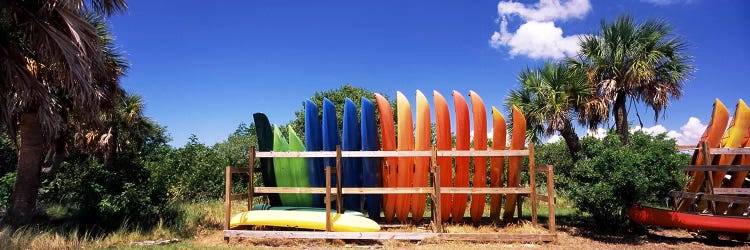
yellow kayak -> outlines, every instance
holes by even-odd
[[[237,214],[232,217],[229,225],[233,227],[245,225],[286,227],[310,229],[315,230],[326,230],[326,212],[302,211],[264,210],[254,210]],[[365,217],[343,214],[331,213],[332,219],[332,231],[339,232],[376,232],[380,230],[380,226],[374,221]]]

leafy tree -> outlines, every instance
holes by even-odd
[[[627,221],[627,213],[625,209],[632,204],[641,203],[653,203],[660,204],[667,195],[670,190],[680,189],[684,180],[684,175],[676,166],[689,164],[690,156],[678,152],[674,147],[675,139],[667,139],[665,134],[654,136],[638,131],[632,134],[631,143],[625,146],[621,145],[619,134],[610,133],[604,139],[598,139],[591,137],[584,137],[580,159],[570,173],[559,172],[570,176],[569,198],[575,203],[578,210],[590,213],[600,227],[617,230]]]
[[[63,133],[64,127],[70,120],[93,126],[99,125],[100,115],[112,109],[123,92],[119,84],[119,78],[126,66],[121,56],[115,49],[105,24],[97,15],[108,15],[125,10],[127,6],[123,0],[105,0],[75,1],[53,0],[27,1],[13,0],[0,2],[0,104],[0,123],[4,124],[10,136],[18,145],[18,166],[16,180],[7,217],[15,225],[28,223],[32,217],[40,184],[40,175],[45,153]]]
[[[585,75],[561,63],[554,63],[548,62],[542,67],[534,69],[527,68],[519,74],[520,88],[511,90],[506,100],[506,106],[508,110],[514,105],[521,109],[526,118],[528,127],[527,136],[531,142],[538,143],[538,135],[551,135],[555,132],[559,132],[564,139],[569,150],[570,155],[575,162],[578,158],[577,153],[580,149],[580,143],[571,119],[577,116],[579,123],[596,126],[596,123],[589,123],[592,117],[603,119],[607,114],[607,105],[605,100],[596,97],[593,86],[585,80]]]
[[[677,99],[682,95],[683,85],[695,68],[691,65],[692,58],[684,53],[686,42],[680,38],[673,35],[672,29],[669,24],[658,20],[648,20],[639,24],[634,23],[632,17],[625,15],[610,23],[602,21],[600,33],[585,36],[580,42],[581,49],[577,58],[568,60],[573,67],[587,72],[588,80],[593,83],[599,95],[611,103],[611,111],[615,119],[616,131],[622,138],[622,143],[626,145],[629,141],[627,103],[628,99],[644,103],[655,111],[655,119],[658,119],[660,112],[666,109],[671,99]],[[602,120],[592,120],[593,124]]]

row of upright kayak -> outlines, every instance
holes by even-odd
[[[518,108],[512,107],[513,124],[509,148],[507,146],[506,123],[501,111],[491,106],[492,127],[488,127],[488,114],[483,100],[477,93],[469,91],[469,103],[459,91],[452,91],[454,115],[450,114],[448,102],[439,92],[433,91],[433,97],[435,129],[433,135],[430,103],[423,92],[416,90],[415,114],[408,99],[403,93],[397,91],[395,112],[388,99],[380,94],[374,94],[374,103],[369,99],[361,97],[359,111],[355,102],[346,97],[343,106],[342,128],[340,130],[335,104],[325,97],[320,105],[307,99],[304,105],[304,140],[290,126],[283,128],[271,125],[267,117],[261,113],[254,114],[254,118],[260,151],[335,151],[340,144],[342,151],[419,151],[430,150],[434,144],[438,150],[486,150],[490,147],[495,150],[519,150],[525,147],[526,121]],[[428,187],[430,157],[371,157],[355,158],[342,158],[341,180],[343,187]],[[440,187],[475,187],[518,187],[522,156],[508,156],[507,174],[504,157],[441,157],[437,159],[441,174]],[[262,178],[265,186],[294,187],[325,187],[324,166],[335,166],[335,158],[261,158]],[[371,219],[384,216],[386,221],[397,219],[402,222],[408,220],[410,214],[413,221],[421,221],[426,210],[426,194],[369,194],[363,195],[349,194],[342,197],[345,210],[366,212]],[[472,194],[470,203],[468,194],[441,194],[442,220],[462,221],[468,206],[472,221],[480,221],[485,210],[486,194]],[[271,206],[302,207],[324,207],[323,194],[271,194],[269,198]],[[499,219],[503,198],[498,194],[490,196],[490,217]],[[506,195],[503,218],[512,217],[516,200],[514,195]],[[283,136],[282,129],[287,129],[288,139]],[[488,135],[492,135],[492,143],[488,146]],[[456,123],[452,132],[451,119]]]

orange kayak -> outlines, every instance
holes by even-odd
[[[417,90],[416,93],[416,132],[415,149],[419,151],[426,151],[430,150],[431,144],[431,124],[429,104],[427,99],[421,91]],[[428,157],[415,157],[415,168],[413,180],[413,187],[428,187],[429,164],[430,158]],[[411,209],[412,217],[414,222],[420,222],[423,218],[425,208],[426,194],[412,194],[411,205]]]
[[[493,150],[502,150],[506,149],[506,124],[504,118],[498,108],[492,107],[493,127],[492,131],[493,135],[492,144],[491,146]],[[490,157],[490,183],[491,187],[501,187],[503,182],[504,174],[504,165],[505,161],[504,157]],[[490,217],[493,221],[497,221],[499,218],[501,207],[501,194],[492,194],[490,200]]]
[[[732,176],[727,187],[732,188],[740,188],[743,184],[748,175],[748,171],[736,171]],[[733,209],[728,212],[729,215],[741,215],[745,212],[745,208],[747,208],[747,204],[741,205],[743,204],[735,204]],[[739,165],[750,165],[750,155],[742,155],[739,161]],[[750,147],[750,128],[744,137],[743,147]]]
[[[738,148],[742,146],[746,135],[750,126],[750,109],[741,98],[736,107],[735,113],[731,124],[725,133],[721,141],[722,147],[725,148]],[[715,188],[719,188],[723,186],[724,178],[728,171],[713,171],[713,184]],[[719,155],[718,165],[731,165],[735,159],[735,155]],[[717,205],[717,213],[724,213],[727,204],[720,201]]]
[[[466,101],[460,93],[454,90],[452,94],[454,101],[454,107],[456,114],[456,150],[469,150],[470,146],[470,127],[468,106]],[[456,167],[454,183],[454,187],[468,187],[469,181],[469,169],[470,157],[456,157],[455,160]],[[467,194],[454,194],[452,217],[454,222],[459,222],[463,219],[467,203]]]
[[[485,106],[483,101],[477,93],[470,91],[469,94],[471,100],[474,125],[474,150],[487,150],[487,118]],[[473,187],[487,187],[487,157],[483,156],[474,156],[474,164]],[[479,222],[482,217],[486,200],[485,194],[473,194],[471,201],[471,217],[474,222]]]
[[[392,108],[387,99],[382,95],[374,93],[379,112],[380,122],[380,130],[382,137],[381,143],[382,141],[381,149],[384,151],[396,151],[396,139]],[[397,159],[396,157],[386,157],[382,162],[383,187],[397,187],[397,179],[396,175]],[[397,195],[384,194],[383,212],[387,222],[392,222],[396,213]]]
[[[721,139],[727,126],[729,115],[728,109],[726,107],[719,99],[716,99],[713,108],[711,119],[699,142],[698,147],[699,149],[702,142],[708,142],[708,146],[711,148],[716,148],[720,146]],[[701,171],[689,173],[692,177],[686,188],[686,192],[697,192],[703,183],[705,178],[705,172]],[[695,150],[693,157],[690,164],[693,165],[704,165],[703,153],[702,150]],[[692,199],[684,199],[679,205],[677,209],[679,211],[686,211],[690,210],[689,205],[693,203]]]
[[[436,141],[438,150],[452,150],[452,141],[450,117],[447,103],[444,97],[435,90],[433,94],[435,105],[436,121]],[[440,170],[440,187],[452,187],[452,161],[451,157],[444,157],[444,156],[437,159]],[[446,221],[450,218],[452,207],[452,194],[442,194],[440,198],[441,204],[441,220]]]
[[[730,217],[693,214],[652,208],[635,205],[630,207],[628,213],[630,218],[637,223],[644,225],[656,225],[664,227],[683,228],[687,229],[711,231],[741,233],[750,233],[750,218],[744,217]]]
[[[526,128],[526,121],[524,116],[517,106],[512,106],[512,133],[510,146],[510,150],[520,150],[524,149]],[[509,156],[508,173],[508,182],[507,187],[519,187],[519,182],[520,168],[522,157],[518,156]],[[516,204],[516,195],[512,194],[507,194],[504,210],[503,218],[506,222],[513,217],[514,211]]]
[[[398,133],[398,151],[413,151],[415,144],[411,107],[406,97],[401,92],[397,92],[397,105]],[[399,157],[397,169],[397,187],[412,187],[412,180],[414,173],[414,157]],[[397,217],[401,222],[405,222],[408,218],[410,202],[410,194],[397,194],[397,200],[396,211]]]

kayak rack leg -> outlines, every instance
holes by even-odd
[[[232,179],[231,167],[227,166],[225,169],[225,197],[224,206],[225,210],[224,223],[224,230],[229,230],[231,215],[231,203],[232,199],[231,195]],[[224,237],[224,240],[229,244],[229,237]]]
[[[711,171],[706,171],[705,186],[705,190],[707,194],[713,194],[714,183],[713,182],[713,172]],[[704,165],[711,165],[710,155],[708,143],[709,142],[705,141],[701,143],[701,146],[703,150],[704,158]],[[716,209],[716,204],[714,200],[709,200],[710,209],[712,213],[712,214],[716,214],[717,208]],[[701,212],[703,211],[699,211],[697,212]]]
[[[254,146],[251,146],[249,153],[249,167],[248,172],[249,176],[248,181],[248,211],[252,211],[253,206],[254,194],[254,188],[253,184],[254,176],[254,170],[255,154],[256,150]]]
[[[536,181],[536,171],[535,167],[534,148],[534,143],[529,143],[528,147],[529,151],[529,168],[530,190],[531,214],[531,218],[533,226],[537,226],[537,204]]]
[[[432,149],[430,175],[431,173],[433,187],[434,189],[430,195],[431,201],[432,214],[434,226],[433,231],[436,233],[443,233],[442,220],[441,198],[440,181],[440,167],[437,162],[437,148],[433,146]]]

